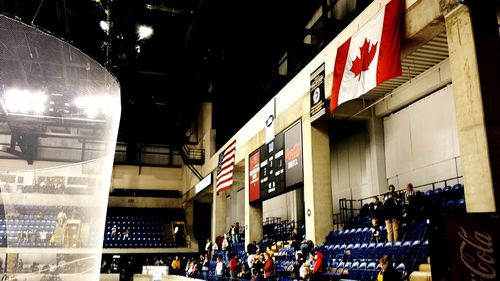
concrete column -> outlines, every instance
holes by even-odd
[[[214,183],[213,188],[212,214],[212,227],[211,238],[213,242],[217,235],[225,233],[226,229],[226,194],[223,192],[217,195],[216,189],[216,185]],[[214,178],[216,178],[216,174],[214,172]]]
[[[186,220],[186,243],[189,247],[194,248],[198,248],[198,245],[196,240],[194,236],[193,226],[194,216],[194,201],[190,200],[192,201],[188,201],[184,202],[183,207],[185,212]]]
[[[306,238],[311,240],[316,244],[322,244],[329,232],[333,230],[333,218],[332,195],[330,159],[329,139],[327,122],[326,120],[317,126],[313,126],[307,121],[303,123],[303,150],[304,172],[304,190],[305,212]]]
[[[367,122],[367,124],[369,135],[370,159],[371,179],[372,186],[371,191],[372,194],[378,194],[385,193],[387,189],[387,183],[386,172],[385,159],[384,136],[383,120],[379,117],[375,117],[374,109],[372,106],[372,117]]]
[[[252,241],[260,241],[263,237],[263,216],[262,203],[251,205],[249,203],[249,164],[248,154],[245,158],[245,200],[244,198],[245,206],[244,217],[245,221],[243,226],[240,222],[240,228],[242,225],[245,229],[245,245]]]
[[[464,182],[467,212],[495,212],[500,201],[500,191],[495,191],[494,185],[500,185],[500,148],[498,141],[500,134],[500,99],[498,95],[498,28],[496,19],[494,1],[471,1],[471,7],[461,5],[445,17],[450,59],[452,86],[455,102],[457,125]]]

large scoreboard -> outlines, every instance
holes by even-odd
[[[302,123],[299,121],[284,131],[276,135],[274,139],[261,147],[249,155],[249,180],[250,186],[249,199],[250,203],[254,203],[274,197],[295,188],[303,187],[302,150],[302,132],[301,127]]]

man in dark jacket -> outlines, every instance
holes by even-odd
[[[393,193],[389,193],[383,204],[383,213],[386,225],[387,231],[387,235],[388,241],[392,242],[394,241],[398,241],[398,226],[399,222],[398,220],[400,215],[399,212],[399,207],[395,197]]]

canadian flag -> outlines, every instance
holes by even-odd
[[[401,0],[392,0],[362,27],[337,49],[333,77],[333,83],[331,97],[330,112],[333,113],[336,107],[345,102],[359,97],[387,79],[402,75],[400,55],[400,24],[402,17],[402,10],[404,6]]]

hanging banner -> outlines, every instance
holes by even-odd
[[[260,149],[256,150],[253,154],[249,156],[249,202],[252,203],[257,201],[260,200]]]
[[[324,87],[325,67],[324,63],[314,71],[310,76],[310,109],[311,123],[317,119],[322,116],[326,113],[325,104],[325,92]]]

